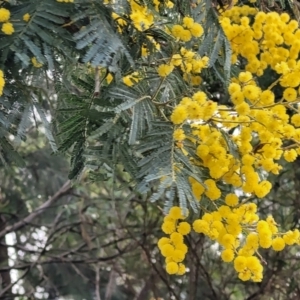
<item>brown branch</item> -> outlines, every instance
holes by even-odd
[[[20,229],[25,226],[38,216],[41,214],[54,203],[71,190],[71,183],[69,179],[55,194],[44,203],[40,206],[34,211],[26,217],[23,219],[12,225],[8,226],[2,230],[1,229],[0,235],[0,239],[6,235],[7,233],[16,231]]]
[[[98,263],[95,267],[96,269],[96,273],[95,288],[95,292],[96,300],[101,300],[100,291],[100,266]]]

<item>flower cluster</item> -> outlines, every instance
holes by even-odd
[[[271,215],[265,220],[260,220],[255,203],[245,203],[244,199],[263,198],[268,195],[272,187],[271,181],[266,180],[268,174],[278,174],[282,168],[282,158],[289,162],[294,161],[300,153],[300,112],[298,106],[300,102],[300,62],[298,58],[300,50],[298,23],[286,14],[260,12],[256,9],[245,5],[224,11],[220,17],[220,22],[233,49],[232,60],[233,64],[242,58],[246,63],[245,71],[241,71],[236,77],[231,79],[227,90],[232,105],[221,105],[210,99],[204,91],[200,90],[188,97],[184,97],[173,110],[170,119],[174,125],[173,139],[176,146],[180,148],[186,156],[190,155],[184,148],[194,143],[195,155],[188,158],[197,166],[206,169],[209,176],[202,184],[190,176],[189,181],[195,198],[199,201],[204,197],[214,202],[215,211],[207,211],[202,218],[193,221],[193,228],[196,233],[201,233],[218,243],[223,249],[221,257],[224,262],[232,262],[239,278],[244,281],[249,280],[257,282],[262,281],[263,259],[259,253],[259,248],[271,248],[275,251],[282,251],[286,245],[300,244],[298,229],[283,233],[279,233],[278,226]],[[192,71],[194,62],[185,60],[193,52],[182,47],[187,55],[182,67],[183,55],[172,57],[170,64],[161,66],[158,71],[161,76],[167,76],[176,66],[177,61],[186,77],[188,67]],[[277,79],[265,90],[258,85],[257,77],[263,76],[267,68],[277,74]],[[180,36],[181,30],[188,30],[193,23],[187,17],[181,29],[176,24],[172,30],[172,35],[183,41],[188,41],[187,34]],[[233,190],[239,190],[240,198],[234,193],[223,194],[220,186],[225,184]],[[277,86],[276,98],[274,91]],[[200,76],[201,67],[197,75]],[[282,90],[281,96],[278,90]]]
[[[163,5],[168,8],[172,8],[174,7],[174,3],[172,1],[168,0],[167,0],[162,3],[158,0],[153,0],[153,4],[156,11],[159,12],[159,9],[160,5]]]
[[[5,84],[4,74],[2,70],[0,70],[0,97],[3,93],[3,89]]]
[[[222,205],[215,211],[211,213],[205,213],[202,218],[194,221],[193,228],[195,232],[207,235],[210,239],[215,240],[224,248],[220,256],[224,262],[233,262],[235,270],[238,272],[238,277],[244,281],[248,280],[261,281],[263,268],[258,250],[262,248],[266,249],[271,247],[276,251],[282,251],[286,245],[300,244],[298,229],[283,234],[278,232],[278,227],[271,215],[265,220],[259,220],[259,216],[256,212],[257,208],[254,203],[244,204],[238,204],[238,197],[234,194],[228,194],[225,198],[226,205]]]
[[[183,74],[183,79],[191,84],[196,86],[200,84],[202,81],[200,74],[203,69],[208,67],[209,60],[207,56],[201,57],[195,52],[187,49],[181,46],[180,52],[172,55],[171,59],[169,59],[169,63],[160,65],[157,70],[159,75],[162,77],[167,77],[177,66]]]
[[[10,21],[9,23],[10,15],[10,11],[4,8],[0,8],[0,22],[3,23],[1,29],[2,32],[7,35],[10,35],[14,33],[14,28],[12,23]]]
[[[184,236],[190,233],[191,227],[188,222],[183,221],[186,217],[182,212],[180,207],[174,206],[170,210],[167,216],[165,216],[164,221],[162,225],[162,229],[164,233],[169,235],[169,237],[162,237],[158,242],[158,246],[162,254],[165,258],[166,265],[166,269],[167,273],[172,274],[183,275],[186,271],[185,266],[182,262],[184,259],[188,249],[184,241]]]
[[[181,25],[177,24],[172,27],[172,33],[175,38],[184,42],[188,42],[189,41],[194,37],[198,38],[202,36],[204,32],[202,25],[198,23],[194,22],[194,19],[190,17],[184,17],[183,20],[183,24]]]
[[[154,24],[154,17],[151,13],[146,6],[143,6],[139,4],[135,1],[134,0],[130,0],[129,3],[131,8],[131,12],[130,16],[129,16],[135,28],[140,31],[144,31]]]

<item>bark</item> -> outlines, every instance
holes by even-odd
[[[0,241],[0,267],[9,265],[8,261],[9,259],[8,252],[8,248],[4,245],[2,244],[5,244],[5,235]],[[4,289],[11,284],[10,270],[0,270],[0,291]],[[0,231],[1,231],[5,228],[6,224],[5,217],[2,215],[0,215]],[[2,299],[10,298],[11,292],[11,288],[7,290],[7,291]]]

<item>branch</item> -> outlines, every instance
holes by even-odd
[[[100,266],[98,263],[95,268],[96,268],[96,277],[95,288],[96,300],[101,300],[100,291]]]
[[[38,216],[41,214],[54,203],[71,190],[71,183],[69,179],[55,194],[44,203],[40,206],[34,211],[26,217],[18,222],[3,229],[0,233],[0,239],[4,237],[7,233],[16,231],[20,229],[25,226]]]

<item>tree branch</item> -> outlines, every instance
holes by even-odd
[[[54,203],[71,190],[71,183],[69,179],[55,194],[44,203],[40,206],[34,211],[26,217],[23,219],[12,225],[5,227],[0,233],[0,239],[4,237],[7,233],[11,232],[16,231],[25,226],[29,223],[39,215],[41,214]]]

